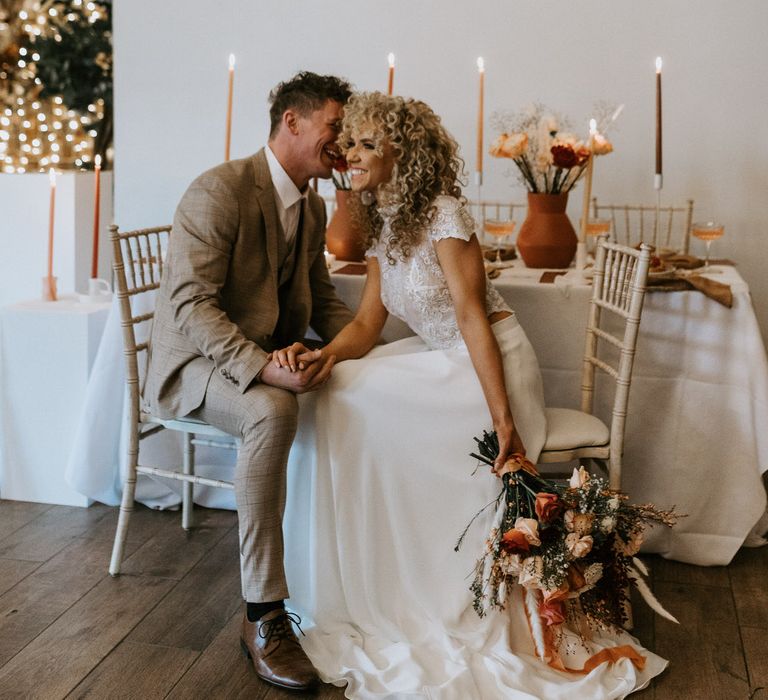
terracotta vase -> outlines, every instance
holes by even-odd
[[[352,222],[349,206],[349,199],[352,193],[347,190],[336,190],[336,209],[326,231],[326,246],[329,252],[335,255],[338,260],[357,262],[363,261],[365,252],[362,235],[357,225]]]
[[[528,267],[537,268],[563,269],[569,266],[575,255],[578,240],[574,229],[565,212],[569,193],[550,194],[546,193],[528,193],[528,210],[526,218],[520,228],[516,244],[521,257]]]

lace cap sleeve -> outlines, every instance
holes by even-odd
[[[441,194],[436,200],[436,213],[430,226],[429,237],[433,241],[451,237],[469,241],[476,229],[475,221],[466,207],[456,198]]]

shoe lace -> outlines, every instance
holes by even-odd
[[[278,649],[282,641],[292,642],[298,645],[298,641],[290,625],[294,624],[302,635],[306,636],[300,626],[301,619],[297,614],[287,611],[281,614],[263,622],[259,625],[258,632],[259,636],[265,640],[265,646],[269,646],[273,640],[276,644],[274,651]]]

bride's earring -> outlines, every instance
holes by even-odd
[[[372,205],[375,201],[375,195],[371,192],[366,190],[361,193],[361,201],[363,205],[368,206]]]

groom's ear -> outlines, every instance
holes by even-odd
[[[299,115],[293,109],[288,109],[283,113],[282,120],[283,125],[292,135],[297,135],[299,131],[298,122]]]

